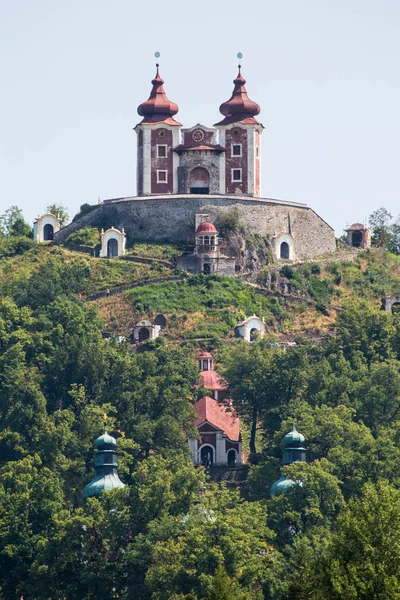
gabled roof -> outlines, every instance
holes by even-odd
[[[219,429],[232,441],[239,441],[240,437],[240,422],[239,418],[234,410],[227,410],[228,407],[218,403],[215,399],[206,396],[197,401],[194,407],[199,416],[195,423],[197,427],[203,423],[207,422]]]

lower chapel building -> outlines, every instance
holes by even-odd
[[[227,385],[213,369],[213,356],[207,352],[203,352],[198,358],[201,377],[201,384],[210,394],[199,399],[194,406],[198,416],[195,423],[201,440],[189,439],[189,446],[192,459],[195,465],[211,466],[213,465],[233,467],[242,464],[242,448],[239,417],[226,396],[227,392]]]
[[[268,238],[276,259],[291,260],[301,259],[336,250],[334,230],[306,204],[261,197],[261,143],[264,126],[258,119],[260,106],[248,97],[240,64],[231,97],[219,107],[222,118],[212,128],[199,124],[184,129],[177,119],[178,105],[167,98],[158,65],[149,98],[138,106],[141,121],[134,127],[137,137],[137,195],[106,200],[92,207],[86,214],[76,216],[72,223],[58,230],[56,223],[49,223],[48,218],[36,224],[38,241],[53,239],[62,244],[72,232],[87,227],[98,227],[102,232],[102,256],[119,256],[125,253],[125,240],[185,242],[194,249],[193,254],[181,259],[181,266],[192,272],[217,272],[231,274],[235,273],[235,258],[224,251],[215,225],[234,210],[244,230]],[[198,231],[204,221],[213,225],[215,231]]]

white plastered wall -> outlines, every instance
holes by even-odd
[[[56,216],[51,213],[47,213],[39,217],[38,217],[34,223],[34,241],[41,243],[47,243],[52,240],[44,240],[44,227],[48,224],[53,226],[53,234],[60,230],[60,221]]]
[[[107,247],[110,239],[116,239],[118,243],[118,256],[123,256],[125,253],[126,239],[126,235],[124,229],[121,231],[113,227],[106,231],[102,230],[101,233],[101,242],[100,257],[108,257],[108,251]]]
[[[295,249],[294,240],[292,235],[288,233],[281,233],[274,238],[274,246],[276,258],[280,261],[280,253],[281,245],[284,241],[288,244],[289,248],[289,260],[295,260]]]

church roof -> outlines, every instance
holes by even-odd
[[[360,223],[354,223],[347,229],[344,230],[347,231],[359,231],[366,230],[367,228],[366,226]]]
[[[225,390],[227,386],[221,377],[213,370],[209,370],[200,372],[203,387],[211,391],[218,390]]]
[[[203,221],[205,222],[200,223],[196,231],[196,234],[205,233],[212,233],[217,234],[218,232],[213,223],[212,223],[208,221]]]
[[[211,353],[204,351],[199,355],[198,359],[207,359],[211,358],[212,359],[213,357]]]
[[[170,125],[180,126],[181,124],[176,121],[172,117],[177,113],[179,109],[178,105],[167,98],[165,91],[163,87],[164,81],[159,74],[159,65],[157,62],[156,67],[156,75],[152,82],[152,89],[148,100],[139,105],[137,111],[139,115],[144,117],[141,123],[150,123],[163,122]]]
[[[219,109],[221,113],[225,118],[215,125],[227,125],[236,122],[242,122],[262,125],[254,117],[260,113],[260,106],[249,98],[245,87],[246,81],[241,74],[241,65],[238,65],[239,71],[234,83],[234,89],[230,99],[222,104]]]
[[[225,148],[218,144],[181,144],[174,148],[174,151],[178,153],[178,154],[187,151],[199,151],[203,150],[214,151],[220,153],[225,152]]]
[[[232,441],[239,441],[240,437],[240,420],[235,411],[231,410],[226,410],[226,408],[216,400],[208,396],[206,396],[197,401],[194,407],[199,416],[195,422],[195,426],[199,427],[202,423],[207,422],[223,432]]]

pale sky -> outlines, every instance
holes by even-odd
[[[341,234],[345,224],[364,220],[373,210],[383,205],[396,216],[400,211],[399,143],[400,135],[400,0],[254,0],[250,2],[208,0],[194,1],[82,0],[0,0],[0,213],[13,204],[20,206],[29,223],[52,202],[65,204],[73,216],[83,203],[96,203],[99,196],[103,199],[136,194],[136,134],[131,130],[138,123],[137,106],[148,97],[155,70],[154,51],[161,51],[160,70],[168,97],[179,105],[178,120],[187,128],[199,122],[208,127],[220,120],[219,105],[230,97],[237,72],[237,52],[243,52],[242,69],[250,98],[261,105],[260,119],[266,127],[262,137],[262,196],[307,203]]]

